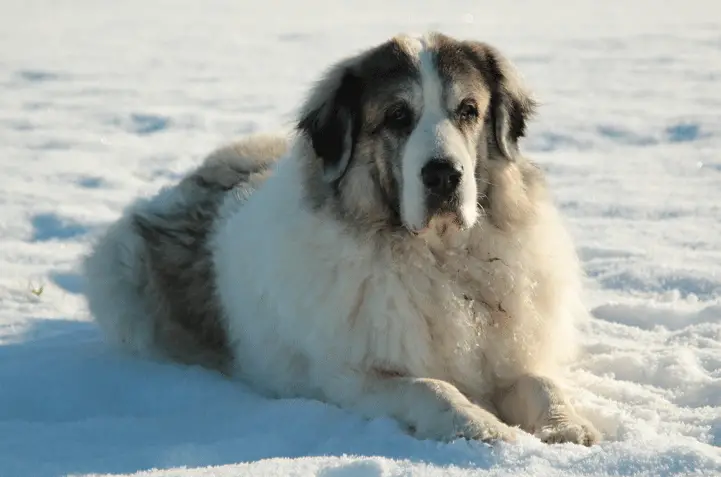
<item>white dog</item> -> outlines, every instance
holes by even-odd
[[[246,382],[267,396],[315,398],[372,417],[391,416],[418,438],[512,440],[520,428],[548,442],[571,442],[589,445],[600,439],[597,430],[574,410],[558,384],[558,368],[573,351],[575,321],[587,316],[580,299],[580,273],[574,248],[546,191],[541,171],[520,155],[518,146],[534,104],[507,60],[494,47],[433,33],[420,38],[400,36],[336,64],[314,88],[302,108],[294,139],[260,135],[217,151],[183,181],[151,199],[136,201],[100,240],[84,262],[89,308],[108,336],[141,354],[212,367]]]

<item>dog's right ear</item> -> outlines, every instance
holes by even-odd
[[[307,136],[317,156],[322,161],[323,177],[329,183],[335,183],[341,179],[347,170],[354,148],[360,125],[360,97],[362,93],[362,81],[348,65],[340,65],[330,71],[322,81],[315,86],[303,108],[297,126],[298,131]]]

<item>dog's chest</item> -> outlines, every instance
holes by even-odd
[[[381,315],[366,315],[367,320],[383,322],[375,325],[390,331],[376,338],[380,344],[376,349],[381,360],[385,359],[409,372],[439,377],[471,381],[470,374],[480,373],[484,366],[483,348],[494,328],[504,326],[504,300],[513,289],[511,271],[500,258],[477,256],[462,248],[439,252],[429,248],[424,248],[393,262],[388,283],[374,288],[371,302],[385,304]],[[397,350],[400,354],[386,353],[388,349]]]
[[[460,314],[481,328],[494,324],[494,318],[505,309],[504,304],[513,294],[518,284],[518,273],[511,257],[475,247],[463,246],[437,248],[429,245],[419,262],[423,263],[429,283],[430,293],[440,295],[434,302],[443,308],[436,313]],[[449,307],[447,302],[458,305]]]

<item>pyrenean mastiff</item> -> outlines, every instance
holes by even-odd
[[[370,417],[391,416],[414,436],[433,439],[513,440],[521,428],[547,442],[569,442],[590,445],[598,441],[600,433],[572,407],[560,384],[561,365],[573,354],[575,325],[587,316],[580,298],[581,273],[573,245],[547,192],[541,170],[519,153],[519,143],[535,104],[507,59],[489,45],[433,33],[421,37],[399,36],[335,64],[311,90],[300,111],[293,137],[256,135],[217,150],[180,182],[149,199],[137,199],[95,245],[84,261],[88,307],[109,338],[127,349],[148,356],[211,367],[243,381],[267,396],[315,398]]]

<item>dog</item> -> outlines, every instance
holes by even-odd
[[[216,150],[180,181],[151,197],[136,199],[102,235],[83,260],[88,308],[111,341],[141,356],[205,366],[245,382],[262,395],[278,398],[300,397],[319,400],[370,418],[390,417],[414,437],[442,441],[464,438],[487,442],[515,440],[521,431],[533,434],[545,442],[593,445],[601,435],[571,404],[562,380],[564,362],[573,357],[576,328],[588,315],[581,300],[581,270],[572,241],[551,198],[541,169],[521,154],[519,145],[537,105],[510,61],[491,45],[434,32],[420,36],[400,35],[335,63],[308,92],[291,134],[256,134]]]

